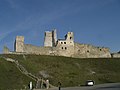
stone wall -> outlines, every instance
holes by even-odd
[[[73,32],[69,32],[65,35],[65,39],[59,39],[57,42],[56,48],[57,52],[58,55],[61,56],[73,57],[74,53],[74,37]]]
[[[65,56],[70,57],[71,56],[71,52],[70,52],[68,48],[68,50],[62,49],[61,51],[61,48],[57,47],[40,47],[28,44],[24,44],[24,53],[28,54],[32,54],[43,55],[52,55],[61,56]],[[72,54],[73,54],[73,53],[72,52]]]
[[[49,55],[64,56],[70,57],[81,58],[111,58],[111,55],[108,48],[104,48],[96,47],[91,45],[81,44],[75,43],[74,46],[70,46],[62,45],[62,48],[61,45],[59,45],[56,47],[39,47],[28,44],[25,44],[24,47],[24,51],[26,54],[30,54],[45,55]],[[67,47],[67,49],[64,48]]]
[[[74,41],[74,36],[73,32],[69,32],[65,35],[65,39],[58,39],[57,41],[57,37],[56,30],[55,30],[51,32],[45,32],[45,36],[44,47],[35,46],[30,44],[24,44],[24,37],[22,36],[17,36],[15,42],[15,52],[12,53],[21,54],[30,54],[45,55],[49,55],[64,56],[68,57],[83,58],[110,58],[111,56],[109,49],[110,48],[98,47],[86,44],[82,44],[76,43]]]
[[[91,45],[85,44],[81,44],[75,43],[75,45],[74,50],[75,48],[74,53],[74,57],[83,58],[110,58],[111,56],[109,49],[110,48],[106,48],[96,47]]]
[[[112,58],[120,58],[120,53],[113,53],[111,54]]]
[[[45,55],[50,55],[52,50],[52,47],[41,47],[28,44],[24,44],[24,52],[28,54],[32,54]]]

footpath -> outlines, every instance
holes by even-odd
[[[25,67],[22,66],[19,62],[19,61],[11,58],[7,58],[2,56],[2,58],[4,58],[5,60],[9,62],[15,63],[15,64],[18,69],[23,74],[30,78],[36,82],[36,88],[40,88],[40,81],[42,81],[42,83],[44,83],[44,84],[48,84],[46,83],[46,80],[43,80],[44,79],[39,78],[26,70]],[[50,88],[55,88],[56,87],[49,83],[49,86]],[[39,90],[39,89],[35,89],[35,90]],[[25,57],[24,57],[25,58]],[[40,90],[41,90],[41,89]]]

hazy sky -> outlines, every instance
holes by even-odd
[[[59,38],[64,38],[64,35],[69,31],[70,31],[74,32],[75,38],[75,42],[77,42],[87,44],[91,44],[97,46],[105,47],[109,47],[111,51],[112,52],[116,52],[120,50],[120,0],[0,0],[0,52],[2,52],[3,48],[4,45],[8,46],[11,51],[13,51],[14,44],[15,38],[17,35],[21,35],[25,36],[25,43],[28,44],[32,44],[38,46],[43,46],[44,36],[44,32],[47,31],[51,30],[55,28],[57,29],[58,37]]]

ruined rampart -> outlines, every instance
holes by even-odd
[[[111,56],[109,49],[110,48],[106,48],[96,47],[92,45],[84,44],[75,43],[74,52],[74,57],[83,58],[110,58]]]
[[[74,45],[74,49],[71,49],[71,47],[67,47],[67,51],[65,48],[61,49],[61,47],[57,46],[59,47],[41,47],[28,44],[24,44],[24,50],[25,54],[30,54],[45,55],[49,55],[64,56],[70,57],[81,58],[110,58],[111,56],[111,55],[108,48],[103,48],[92,46],[93,45],[81,44],[75,43]]]
[[[120,53],[112,53],[111,56],[113,58],[120,58]]]
[[[6,47],[4,51],[8,53],[19,54],[30,54],[45,55],[49,55],[64,56],[68,57],[83,58],[110,58],[111,56],[109,49],[109,48],[102,47],[98,47],[91,45],[87,44],[83,44],[75,43],[74,40],[74,36],[73,32],[69,32],[65,35],[65,39],[57,39],[56,29],[55,31],[49,32],[45,32],[44,44],[43,48],[42,46],[36,46],[29,44],[25,44],[24,41],[24,36],[17,36],[16,38],[14,48],[15,46],[14,52],[8,52],[8,48],[7,50]],[[116,57],[118,57],[118,55],[113,55]]]
[[[32,54],[45,55],[49,55],[51,50],[52,50],[52,47],[42,47],[36,46],[29,44],[24,44],[24,52],[26,52],[28,54]]]

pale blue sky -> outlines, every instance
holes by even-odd
[[[55,28],[57,29],[58,37],[59,38],[64,38],[64,35],[69,31],[70,31],[74,32],[75,38],[75,42],[77,42],[87,44],[91,44],[97,46],[105,47],[109,47],[112,53],[113,52],[118,52],[120,49],[120,44],[119,40],[120,36],[120,0],[0,0],[0,52],[2,52],[3,48],[4,45],[8,46],[11,51],[13,51],[15,37],[18,35],[22,35],[25,36],[25,43],[30,44],[32,44],[38,46],[43,46],[44,34],[45,31],[47,31],[51,30]]]

